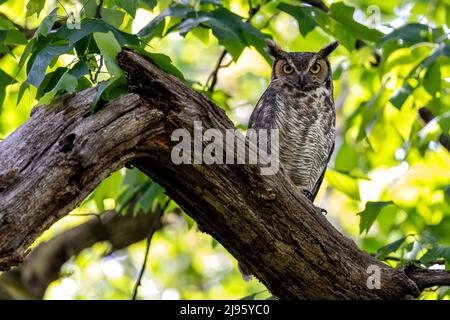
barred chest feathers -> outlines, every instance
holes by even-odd
[[[300,187],[309,190],[313,190],[328,162],[330,151],[332,149],[335,139],[335,110],[334,105],[327,88],[320,87],[316,89],[306,92],[297,92],[289,90],[289,88],[279,90],[275,102],[275,127],[279,129],[280,149],[280,161],[293,182]]]

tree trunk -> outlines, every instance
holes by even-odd
[[[195,121],[202,121],[203,129],[214,128],[223,131],[235,128],[223,111],[204,96],[188,87],[174,77],[165,73],[144,58],[130,51],[124,50],[118,56],[119,65],[128,73],[131,93],[108,104],[95,114],[90,114],[89,107],[95,90],[89,89],[72,96],[63,96],[50,105],[37,109],[26,123],[0,144],[0,266],[5,269],[20,262],[26,249],[43,231],[71,210],[111,173],[128,163],[140,169],[166,189],[167,194],[197,222],[201,230],[212,235],[252,273],[266,285],[275,296],[288,299],[402,299],[418,295],[424,284],[414,268],[393,269],[358,249],[355,243],[338,232],[318,209],[290,181],[281,169],[277,174],[262,176],[258,165],[208,165],[204,164],[176,165],[171,161],[171,149],[177,143],[170,140],[174,129],[185,129],[193,135]],[[380,289],[370,289],[367,284],[370,268],[380,269]],[[448,273],[440,274],[441,284],[449,284]],[[436,273],[431,270],[419,270],[435,277]],[[244,136],[237,134],[237,140],[244,140]]]

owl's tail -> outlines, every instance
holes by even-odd
[[[238,263],[238,269],[241,274],[242,277],[245,282],[249,282],[254,277],[249,270],[247,270],[239,261]]]

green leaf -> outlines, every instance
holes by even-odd
[[[59,80],[53,89],[45,94],[39,101],[38,103],[39,105],[46,104],[50,103],[54,98],[56,96],[64,92],[68,92],[71,93],[75,92],[78,83],[77,78],[68,73],[65,73]]]
[[[450,247],[447,246],[437,245],[430,249],[419,259],[422,264],[428,265],[434,261],[440,258],[442,258],[447,261],[445,262],[450,262]]]
[[[76,91],[79,91],[92,87],[92,84],[89,79],[85,77],[82,77],[78,79],[77,88],[76,86]]]
[[[126,78],[124,73],[118,77],[114,76],[107,81],[105,81],[99,84],[97,91],[95,95],[91,104],[91,112],[94,113],[98,110],[98,108],[102,106],[107,102],[112,100],[124,94],[128,93],[128,87]]]
[[[48,16],[44,18],[38,27],[36,31],[34,36],[38,36],[41,35],[43,36],[47,36],[49,32],[50,32],[56,20],[57,16],[58,8],[54,8]]]
[[[126,14],[122,11],[109,9],[107,8],[103,8],[102,11],[102,19],[107,23],[112,25],[118,29],[121,25]]]
[[[7,34],[8,31],[6,30],[0,30],[0,43],[3,43],[5,41]]]
[[[96,93],[93,98],[91,105],[91,112],[94,113],[97,111],[98,107],[100,107],[102,104],[102,96],[109,83],[112,80],[110,79],[111,80],[101,82],[97,87],[96,90],[97,90]]]
[[[126,171],[124,179],[122,183],[122,185],[130,187],[131,186],[138,186],[145,182],[149,181],[149,178],[143,173],[139,170],[134,168],[132,169],[126,169]]]
[[[417,43],[422,42],[427,42],[436,38],[442,35],[444,33],[439,29],[434,29],[427,25],[418,23],[411,23],[398,28],[394,30],[390,33],[384,36],[381,40],[385,43],[391,41],[396,41],[400,40],[402,46],[410,46]]]
[[[11,76],[1,69],[0,70],[0,114],[1,112],[1,108],[3,105],[4,99],[6,95],[6,87],[16,82],[16,80]]]
[[[376,43],[380,41],[384,34],[379,31],[375,29],[371,29],[357,22],[353,18],[355,8],[346,5],[342,2],[333,3],[330,7],[330,16],[337,21],[344,25],[348,31],[358,38]]]
[[[138,32],[138,36],[142,38],[148,38],[156,36],[160,36],[162,34],[161,25],[162,25],[164,29],[164,22],[166,17],[185,17],[188,13],[192,11],[192,8],[188,6],[180,4],[175,5],[170,7],[166,9],[162,12],[145,26]],[[161,31],[156,33],[155,32],[156,30]]]
[[[95,18],[97,13],[97,1],[95,0],[84,0],[84,4],[81,13],[85,18]],[[106,9],[107,8],[103,8],[102,11]]]
[[[127,187],[124,192],[122,192],[118,198],[118,211],[122,212],[136,196],[139,193],[143,193],[151,186],[152,182],[150,179],[137,169],[127,169],[125,176],[122,182],[122,186],[126,186]]]
[[[120,187],[123,180],[122,174],[118,171],[113,173],[107,178],[100,183],[95,189],[91,196],[90,196],[88,200],[92,199],[96,204],[97,208],[100,212],[105,211],[104,200],[107,199],[116,199],[121,192],[123,188]]]
[[[320,9],[309,6],[291,6],[283,4],[278,5],[287,13],[293,16],[298,22],[301,34],[305,35],[314,29],[314,25],[318,26],[328,34],[338,39],[341,43],[344,46],[349,50],[355,50],[356,37],[353,32],[353,30],[349,30],[349,27],[334,19],[331,16]]]
[[[378,249],[377,253],[376,254],[376,258],[380,260],[384,260],[390,253],[397,251],[404,242],[408,237],[409,236],[405,236],[389,244]]]
[[[426,72],[422,81],[423,86],[428,93],[433,96],[440,90],[441,84],[441,73],[439,63],[435,62],[428,67],[427,72]]]
[[[268,290],[264,290],[262,291],[256,292],[242,298],[239,300],[255,300],[256,296],[267,291]]]
[[[95,32],[106,33],[111,31],[120,45],[125,45],[138,46],[140,42],[138,38],[134,35],[121,31],[117,29],[113,26],[108,24],[101,20],[95,19],[84,19],[80,24],[80,29],[70,29],[66,26],[61,27],[56,34],[56,37],[69,40],[69,45],[73,46],[77,42]]]
[[[358,163],[358,153],[355,148],[355,147],[351,145],[346,142],[344,142],[340,147],[338,152],[337,152],[334,164],[334,168],[339,171],[349,171],[356,167]]]
[[[348,176],[355,179],[361,179],[370,181],[371,180],[369,176],[358,168],[356,168],[356,167],[350,170],[338,170],[335,166],[332,170]]]
[[[23,33],[17,30],[13,29],[6,31],[6,36],[4,40],[5,43],[21,45],[27,44],[28,42]]]
[[[221,0],[200,0],[201,5],[202,4],[207,3],[212,4],[218,6],[223,6],[223,1]]]
[[[198,39],[204,44],[207,45],[209,44],[210,36],[209,30],[204,28],[196,28],[192,30],[191,31],[192,35],[193,35]]]
[[[278,9],[285,12],[294,17],[297,21],[299,25],[299,29],[301,34],[305,37],[313,30],[318,24],[314,19],[309,13],[306,8],[303,7],[290,5],[286,3],[281,3],[278,5]]]
[[[40,13],[44,7],[45,3],[45,0],[29,0],[26,6],[26,17],[29,17],[35,13],[39,16]]]
[[[40,39],[40,35],[46,37],[48,33],[51,29],[56,19],[57,9],[56,7],[47,17],[43,19],[43,20],[37,29],[35,33],[26,46],[19,60],[18,69],[17,74],[22,69],[27,59],[32,52],[36,49],[38,40]]]
[[[412,23],[401,27],[394,30],[390,33],[384,36],[381,40],[381,44],[383,49],[383,53],[386,58],[394,51],[400,48],[409,47],[415,44],[422,42],[433,42],[437,40],[445,32],[439,28],[434,28],[434,29],[427,25],[416,23]]]
[[[122,69],[119,67],[116,59],[118,54],[121,50],[121,46],[117,41],[113,33],[110,31],[107,33],[99,33],[97,32],[93,34],[94,39],[105,61],[107,69],[112,76],[120,77],[124,73]]]
[[[190,31],[195,28],[199,26],[200,24],[208,22],[211,18],[207,16],[199,16],[201,17],[189,18],[183,21],[179,24],[173,27],[173,28],[177,28],[181,35],[184,36]]]
[[[156,65],[161,69],[175,76],[180,79],[180,80],[185,81],[184,77],[181,71],[174,66],[170,57],[160,53],[151,53],[141,48],[136,48],[135,50],[137,51],[151,62]]]
[[[51,91],[56,88],[55,94],[62,90],[64,91],[73,92],[72,87],[73,83],[71,78],[65,79],[65,82],[59,84],[61,87],[57,88],[58,83],[64,75],[66,73],[72,76],[76,79],[78,79],[89,73],[89,71],[86,62],[82,61],[78,61],[70,70],[64,67],[59,67],[54,71],[46,74],[42,82],[37,91],[35,98],[39,100],[45,94]],[[47,97],[44,103],[47,103],[49,97]],[[78,84],[77,87],[78,90]]]
[[[354,178],[347,175],[334,170],[328,169],[326,172],[326,179],[329,184],[334,188],[345,194],[349,197],[353,199],[358,201],[360,200],[359,185],[357,179]]]
[[[157,4],[157,0],[141,0],[140,2],[144,4],[144,5],[148,7],[147,8],[151,10],[154,9],[154,8]]]
[[[123,74],[118,77],[114,76],[109,80],[108,85],[105,89],[101,97],[101,99],[105,100],[106,101],[111,101],[119,97],[120,96],[128,93],[128,87],[127,80],[125,74]]]
[[[78,79],[85,75],[86,75],[89,73],[89,69],[87,64],[85,61],[81,60],[80,60],[69,70],[69,74],[73,75],[74,77]]]
[[[432,234],[435,238],[437,238],[440,244],[450,245],[450,216],[444,216],[440,222],[438,224],[434,225],[427,226],[426,230]],[[447,196],[447,203],[450,200]]]
[[[396,108],[401,109],[407,98],[411,96],[413,89],[408,83],[405,83],[401,88],[397,90],[389,100]]]
[[[28,84],[25,82],[23,82],[20,86],[16,103],[17,106],[19,104],[25,92],[25,91],[29,89],[29,84]]]
[[[68,70],[67,68],[63,67],[59,67],[54,71],[46,74],[42,82],[37,91],[36,96],[35,98],[39,100],[44,94],[52,90],[56,85],[61,78]]]
[[[115,2],[118,6],[122,8],[134,18],[135,18],[136,12],[138,6],[139,0],[115,0]]]
[[[257,29],[250,24],[245,23],[241,17],[231,12],[227,9],[221,7],[208,14],[211,18],[208,22],[212,29],[213,33],[219,41],[227,50],[235,61],[238,59],[243,50],[247,46],[252,46],[269,62],[271,62],[271,58],[267,54],[265,50],[266,43],[265,40],[265,36]]]
[[[150,187],[145,190],[144,194],[140,197],[139,203],[144,213],[148,213],[155,208],[156,205],[158,201],[155,200],[157,200],[159,195],[163,194],[164,190],[164,189],[160,187],[157,183],[153,182]]]
[[[4,17],[0,16],[0,28],[3,29],[14,29],[15,27],[13,23],[9,20]],[[1,5],[1,1],[0,3]]]
[[[61,55],[70,51],[71,47],[67,45],[52,44],[45,47],[39,51],[34,54],[30,59],[28,63],[29,65],[31,62],[27,76],[26,82],[38,88],[43,80],[48,66],[53,59]]]
[[[446,186],[444,189],[444,193],[445,199],[449,204],[450,202],[450,185]]]
[[[365,209],[357,214],[360,216],[360,233],[366,232],[367,233],[375,221],[382,210],[386,207],[395,204],[391,201],[383,202],[374,202],[368,201],[366,204]]]

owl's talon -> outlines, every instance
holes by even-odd
[[[313,200],[313,195],[309,190],[305,189],[302,190],[303,192],[306,196],[312,203]]]
[[[327,213],[328,213],[326,209],[322,208],[320,208],[321,213],[325,215],[327,215]]]

